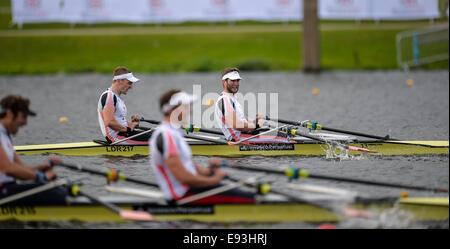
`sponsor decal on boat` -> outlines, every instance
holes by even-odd
[[[148,212],[152,214],[178,214],[182,215],[189,214],[212,214],[214,213],[214,209],[212,205],[198,205],[194,206],[145,206],[143,209]]]
[[[240,151],[275,151],[290,150],[294,150],[294,144],[290,143],[260,143],[262,144],[257,144],[257,146],[250,146],[244,145],[239,147]]]

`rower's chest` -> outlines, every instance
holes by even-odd
[[[117,98],[117,102],[115,112],[116,117],[124,118],[125,120],[127,113],[127,109],[125,104],[123,100],[119,98]]]
[[[14,160],[14,148],[12,144],[10,139],[9,138],[4,132],[0,132],[0,144],[10,160],[12,163]]]

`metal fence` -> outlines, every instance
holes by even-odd
[[[409,31],[404,32],[397,34],[396,38],[397,56],[397,62],[399,67],[406,70],[412,67],[415,67],[426,64],[450,59],[449,58],[449,24],[442,26],[433,28]]]

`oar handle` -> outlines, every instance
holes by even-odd
[[[200,132],[209,133],[219,135],[223,135],[223,133],[222,132],[210,129],[203,128],[197,127],[192,124],[189,124],[189,125],[183,128],[187,133]]]
[[[131,139],[134,138],[138,137],[151,132],[154,130],[150,129],[145,131],[144,131],[126,138],[122,139],[110,144],[111,145],[115,145],[117,144]]]
[[[159,125],[161,122],[160,121],[152,120],[144,119],[143,117],[139,120],[142,121],[153,124]]]

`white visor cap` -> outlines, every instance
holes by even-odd
[[[230,72],[226,74],[222,77],[222,80],[231,79],[231,80],[235,80],[239,79],[240,80],[242,79],[237,71],[234,71]]]
[[[162,110],[163,113],[167,113],[169,111],[173,108],[181,104],[184,105],[190,104],[196,101],[197,100],[197,96],[189,94],[185,92],[179,92],[171,96],[170,102],[163,105]]]
[[[138,80],[139,82],[139,79],[135,77],[134,76],[132,73],[126,73],[128,74],[124,74],[118,75],[113,77],[113,80],[122,79],[126,79],[133,83],[137,82]]]

